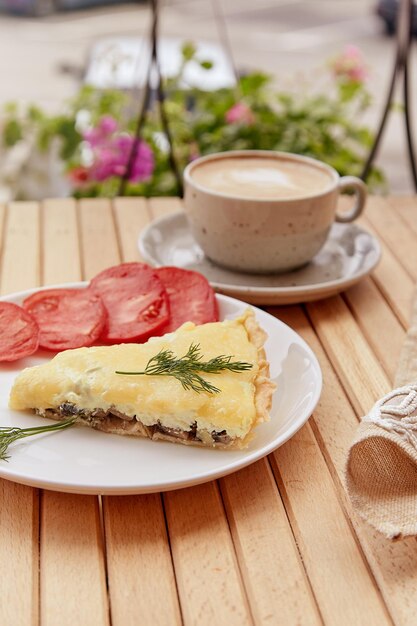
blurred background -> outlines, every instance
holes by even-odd
[[[369,106],[363,111],[364,121],[370,129],[376,128],[393,67],[395,40],[392,33],[395,28],[396,2],[392,0],[378,3],[374,0],[250,0],[165,0],[160,2],[160,39],[164,43],[161,59],[163,67],[180,63],[176,41],[191,40],[197,46],[201,44],[204,55],[215,63],[210,76],[194,76],[197,85],[209,81],[211,90],[233,83],[235,69],[242,75],[258,70],[270,74],[277,89],[295,94],[306,81],[310,90],[326,90],[321,74],[335,57],[351,46],[359,48],[365,68],[367,89],[370,95]],[[147,2],[122,3],[94,0],[0,0],[0,106],[12,101],[19,103],[34,103],[47,113],[58,114],[66,101],[77,93],[82,84],[89,83],[98,88],[140,89],[146,74],[145,52],[142,44],[149,30],[150,10]],[[383,170],[389,191],[399,193],[409,193],[413,190],[406,156],[404,124],[401,114],[401,97],[397,95],[398,104],[391,113],[377,161]]]

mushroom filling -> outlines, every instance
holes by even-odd
[[[175,439],[184,441],[196,442],[203,441],[201,434],[203,434],[205,440],[209,436],[214,444],[228,445],[232,440],[225,430],[219,431],[197,431],[197,422],[193,423],[188,431],[177,428],[166,427],[161,424],[159,420],[154,424],[149,426],[144,424],[134,416],[128,416],[118,411],[113,407],[106,411],[99,409],[94,409],[90,411],[79,408],[74,404],[70,402],[64,402],[55,409],[36,409],[36,412],[43,417],[58,418],[58,419],[76,416],[80,421],[85,422],[91,427],[108,432],[123,431],[127,434],[136,434],[153,439],[159,439],[161,434],[167,439]]]

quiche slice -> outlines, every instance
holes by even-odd
[[[220,448],[243,448],[249,443],[255,425],[269,419],[269,411],[275,384],[269,379],[269,368],[263,347],[266,335],[256,322],[253,312],[249,309],[237,319],[197,326],[187,322],[176,331],[140,344],[125,344],[69,350],[59,353],[47,363],[23,370],[16,379],[10,394],[9,405],[11,409],[22,410],[33,409],[41,416],[62,420],[75,415],[78,423],[110,433],[145,437],[195,445]],[[119,371],[143,371],[150,360],[162,350],[169,350],[179,358],[186,354],[191,345],[198,345],[204,362],[220,355],[231,355],[234,361],[241,361],[251,365],[250,369],[236,372],[228,371],[200,374],[217,389],[216,393],[184,389],[180,381],[169,375],[130,375],[115,373]]]

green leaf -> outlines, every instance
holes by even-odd
[[[18,106],[16,102],[9,102],[4,105],[4,109],[5,113],[9,116],[12,116],[17,115],[18,111]]]
[[[181,53],[184,60],[184,61],[188,61],[192,60],[195,56],[197,50],[195,45],[193,42],[189,41],[185,41],[182,45],[181,49]]]
[[[267,86],[271,81],[271,77],[265,73],[259,72],[253,72],[253,73],[240,77],[240,88],[244,96],[255,95],[261,90]]]
[[[208,70],[212,69],[214,64],[213,63],[212,61],[208,60],[204,60],[199,62],[200,65],[203,69]]]
[[[34,105],[30,105],[28,108],[28,112],[27,113],[28,117],[31,121],[36,123],[41,122],[44,118],[44,114],[39,107],[38,107]]]
[[[23,133],[22,126],[19,121],[15,119],[11,119],[6,122],[3,128],[3,142],[6,147],[11,147],[23,139]]]

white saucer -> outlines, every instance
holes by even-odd
[[[372,271],[379,261],[381,253],[378,241],[366,230],[355,224],[334,224],[325,245],[309,264],[298,270],[272,275],[255,275],[224,269],[209,260],[192,237],[185,212],[177,212],[153,221],[142,233],[138,242],[139,251],[146,262],[154,266],[171,265],[198,271],[206,277],[216,291],[242,299],[252,304],[276,305],[292,304],[316,300],[331,296],[350,287]]]

